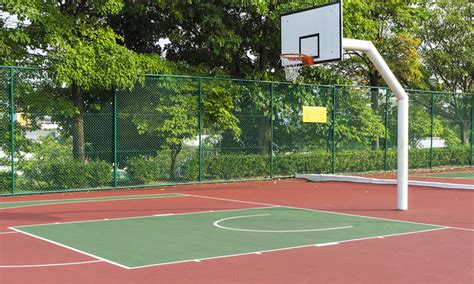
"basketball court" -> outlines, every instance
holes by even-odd
[[[400,279],[413,282],[467,282],[472,280],[472,235],[474,228],[472,210],[473,198],[472,191],[412,188],[413,210],[401,211],[393,209],[395,187],[391,185],[367,185],[329,182],[319,183],[290,179],[288,180],[206,185],[194,185],[153,189],[44,195],[2,198],[0,213],[2,221],[0,237],[2,241],[1,272],[2,281],[8,283],[66,281],[70,283],[110,281],[116,283],[137,281],[143,277],[154,277],[169,283],[180,283],[192,280],[198,282],[213,279],[215,283],[231,282],[274,283],[303,282],[310,279],[340,283],[355,279],[365,282],[399,283]],[[405,271],[402,276],[390,279],[395,271]],[[357,269],[357,276],[349,276]]]
[[[397,171],[389,184],[352,183],[335,181],[315,182],[295,178],[279,180],[205,184],[118,190],[0,197],[0,239],[2,253],[0,257],[0,279],[2,283],[141,283],[148,282],[171,283],[472,283],[474,279],[473,235],[474,231],[474,191],[468,190],[432,188],[428,186],[409,185],[408,164],[408,96],[372,43],[367,41],[343,38],[342,1],[281,15],[281,62],[289,81],[298,82],[299,71],[319,64],[343,60],[343,51],[366,53],[397,99],[398,146]],[[327,123],[327,108],[316,105],[306,105],[302,112],[303,123]],[[459,173],[418,175],[420,179],[448,178],[473,181],[472,170]]]

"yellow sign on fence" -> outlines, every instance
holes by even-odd
[[[326,123],[327,121],[327,108],[325,107],[304,106],[303,106],[303,122],[320,123]]]

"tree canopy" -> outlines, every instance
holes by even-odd
[[[61,106],[62,115],[53,117],[72,138],[74,157],[86,163],[86,144],[84,124],[84,114],[97,109],[116,90],[129,90],[140,87],[150,96],[128,107],[135,112],[151,112],[161,119],[153,120],[142,116],[128,117],[136,128],[137,135],[146,135],[148,139],[164,140],[158,147],[173,149],[171,160],[175,161],[185,142],[196,136],[196,109],[191,109],[196,100],[196,87],[176,94],[168,105],[155,103],[166,99],[144,84],[145,73],[201,75],[254,79],[283,80],[284,74],[279,65],[280,41],[280,17],[282,13],[300,10],[328,2],[328,0],[223,0],[219,1],[173,0],[4,0],[0,4],[0,65],[33,65],[46,67],[48,95],[39,103],[33,96],[23,99],[24,110],[40,104],[46,109],[56,109]],[[472,24],[473,6],[469,0],[405,0],[395,1],[373,0],[344,1],[344,37],[372,40],[405,87],[469,92],[473,90],[474,64],[473,28]],[[350,52],[345,55],[345,61],[305,70],[298,83],[331,84],[354,84],[375,86],[368,93],[360,91],[341,92],[337,102],[341,112],[349,118],[339,120],[336,136],[342,140],[363,144],[371,143],[375,150],[386,133],[382,115],[385,98],[376,87],[386,86],[380,75],[364,54]],[[222,143],[228,145],[251,145],[257,136],[259,151],[266,152],[270,136],[268,118],[295,111],[285,99],[277,99],[273,102],[280,113],[270,112],[267,86],[247,86],[237,88],[218,84],[205,90],[207,96],[200,107],[205,109],[204,125],[223,136]],[[468,143],[470,99],[455,94],[438,99],[435,133],[453,136],[441,118],[449,119],[459,130],[461,142]],[[414,130],[413,145],[428,133],[425,127],[428,119],[425,111],[431,107],[431,97],[417,99],[420,106],[412,112],[418,118],[410,123]],[[291,99],[298,102],[328,103],[328,92],[315,101],[313,91],[301,89],[292,93]],[[317,133],[325,137],[321,143],[328,143],[329,130],[322,127],[317,129]],[[159,86],[160,91],[173,91],[183,86]],[[279,126],[283,134],[289,124],[284,119]],[[280,140],[296,143],[289,133]],[[314,129],[304,126],[297,129],[310,133]],[[242,130],[238,123],[245,123],[249,131]],[[244,99],[246,110],[237,109]],[[356,121],[351,116],[362,117]],[[149,99],[150,105],[142,104]]]

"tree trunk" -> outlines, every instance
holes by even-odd
[[[268,46],[264,43],[260,43],[259,45],[258,52],[259,52],[258,63],[259,71],[265,72],[267,66],[268,54],[267,50]],[[268,26],[268,20],[266,17],[263,21],[261,28],[262,28],[262,33],[261,35],[263,39],[266,39],[268,34],[269,27]]]
[[[469,145],[469,141],[468,128],[469,125],[466,123],[461,122],[460,125],[460,129],[461,141],[463,145]]]
[[[270,142],[270,125],[267,119],[261,118],[257,124],[258,138],[258,146],[260,150],[259,152],[264,153],[262,154],[267,154],[269,150],[268,149]]]
[[[175,181],[176,177],[176,165],[177,157],[181,150],[181,147],[176,148],[178,149],[171,149],[170,153],[171,157],[170,174],[170,179],[171,181]]]
[[[72,130],[73,142],[73,154],[74,158],[83,162],[86,160],[85,153],[84,130],[83,103],[83,99],[81,91],[79,86],[74,82],[71,87],[73,103],[75,108],[77,112],[73,118]]]

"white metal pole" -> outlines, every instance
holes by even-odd
[[[372,42],[368,41],[349,39],[342,39],[343,49],[356,51],[365,52],[396,97],[398,105],[398,148],[397,165],[398,169],[397,178],[397,206],[398,210],[408,210],[408,134],[409,100],[408,96],[403,88]]]

